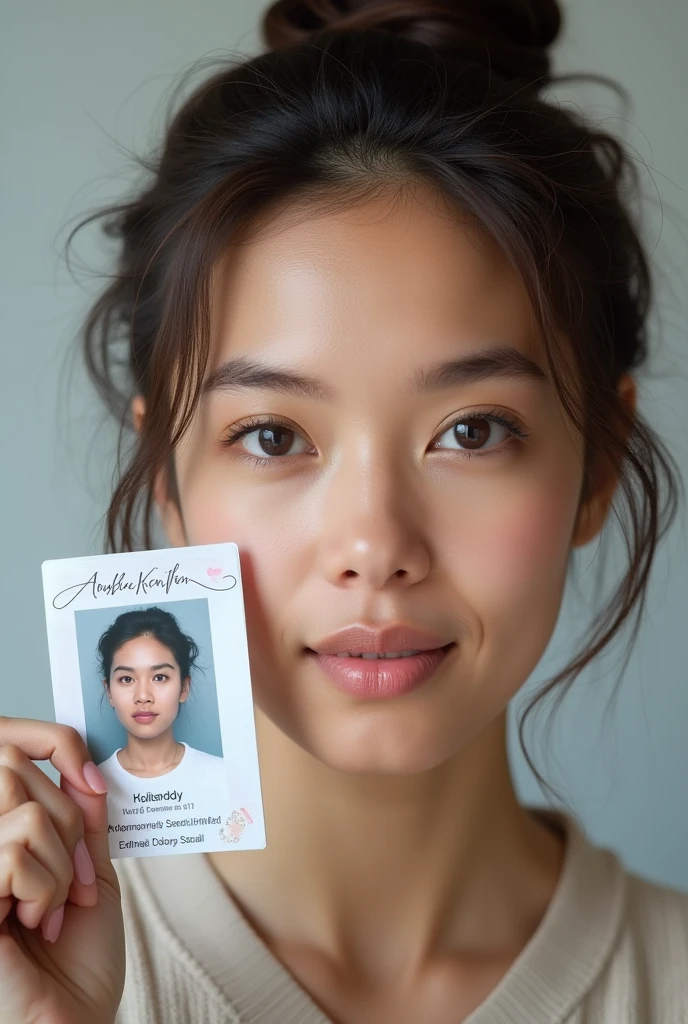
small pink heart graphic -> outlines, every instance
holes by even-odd
[[[223,569],[220,568],[207,568],[207,575],[210,577],[215,577],[220,575]]]

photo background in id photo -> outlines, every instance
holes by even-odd
[[[167,601],[80,610],[74,612],[88,747],[95,763],[101,762],[127,743],[127,733],[107,699],[102,683],[97,648],[100,637],[122,612],[158,607],[171,613],[176,619],[181,630],[192,638],[198,646],[199,654],[191,673],[190,696],[180,707],[173,729],[175,739],[213,755],[223,756],[216,689],[216,681],[207,598],[178,601]]]

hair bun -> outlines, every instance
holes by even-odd
[[[548,49],[560,32],[563,15],[557,0],[276,0],[262,19],[262,34],[267,46],[274,50],[305,41],[317,32],[325,30],[354,31],[381,29],[415,41],[422,42],[441,52],[452,52],[465,59],[487,64],[502,78],[534,81],[548,78],[550,69]]]

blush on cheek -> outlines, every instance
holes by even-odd
[[[230,493],[224,494],[216,488],[209,485],[198,487],[182,501],[188,543],[192,545],[232,542],[238,545],[248,633],[253,665],[266,659],[262,656],[273,648],[271,633],[279,630],[279,621],[293,596],[293,592],[301,577],[293,570],[293,560],[289,554],[289,542],[293,534],[282,520],[275,521],[274,507],[270,504],[268,512],[261,512],[232,497]]]
[[[569,552],[573,509],[572,498],[554,488],[547,492],[540,491],[520,496],[514,495],[506,502],[481,515],[477,528],[470,531],[470,542],[462,545],[459,557],[461,578],[471,599],[476,601],[476,608],[501,606],[507,612],[517,602],[522,610],[524,601],[544,594],[559,593],[563,584]]]

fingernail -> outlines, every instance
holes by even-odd
[[[62,926],[64,915],[64,904],[58,908],[46,919],[42,923],[41,930],[45,940],[53,943],[57,940]]]
[[[100,794],[107,793],[108,789],[107,784],[101,773],[93,762],[89,761],[84,764],[83,769],[83,774],[87,783],[96,793]]]
[[[92,884],[95,880],[96,876],[94,866],[87,848],[84,839],[80,838],[76,844],[73,857],[75,872],[78,881],[83,884],[88,885]]]

